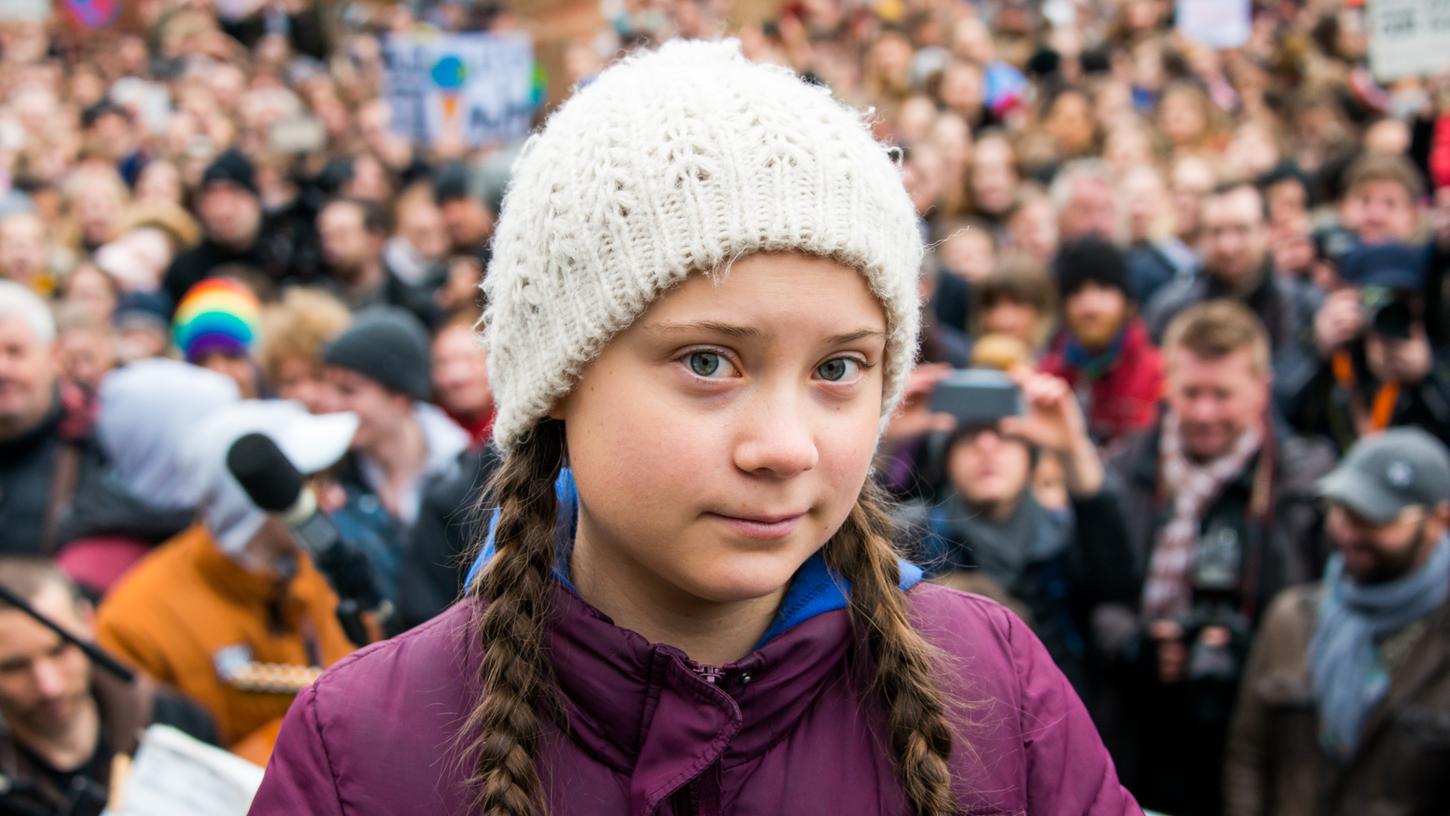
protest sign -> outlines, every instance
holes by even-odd
[[[159,814],[185,814],[189,816],[245,816],[262,780],[264,770],[226,751],[200,742],[172,727],[152,724],[144,733],[135,759],[123,780],[112,780],[121,790],[104,816],[155,816]]]
[[[1450,71],[1450,0],[1371,0],[1368,5],[1369,51],[1371,69],[1378,79],[1385,81],[1416,75],[1433,75]]]
[[[1177,0],[1175,10],[1176,27],[1181,34],[1191,40],[1215,49],[1224,49],[1241,47],[1249,40],[1252,26],[1252,0]]]
[[[471,146],[505,142],[525,137],[542,90],[535,68],[532,44],[527,36],[471,33],[444,35],[409,34],[391,36],[384,44],[383,58],[386,69],[385,93],[392,109],[392,129],[418,143],[427,143],[443,133],[457,133]]]

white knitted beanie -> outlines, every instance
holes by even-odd
[[[835,259],[861,271],[883,305],[888,324],[881,427],[894,409],[915,356],[919,326],[918,272],[923,249],[913,206],[887,149],[874,140],[862,116],[834,100],[825,89],[805,83],[786,69],[754,64],[743,58],[737,42],[674,42],[610,67],[568,100],[524,146],[504,200],[485,282],[484,339],[497,415],[493,429],[495,445],[507,452],[572,388],[582,370],[616,333],[628,327],[662,294],[694,272],[713,272],[752,252],[794,250]]]

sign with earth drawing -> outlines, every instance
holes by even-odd
[[[527,36],[467,33],[442,35],[412,34],[390,36],[384,45],[385,93],[391,106],[393,130],[423,145],[445,134],[458,134],[470,147],[518,140],[528,134],[532,113],[542,100],[543,82],[534,60],[532,43]]]

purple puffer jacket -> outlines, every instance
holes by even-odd
[[[553,816],[651,815],[905,814],[909,810],[884,747],[885,720],[875,706],[862,704],[848,677],[849,620],[844,609],[821,613],[792,626],[722,673],[705,671],[672,646],[654,645],[618,626],[560,584],[550,644],[570,731],[547,726],[541,737],[540,770]],[[469,627],[474,608],[465,600],[418,629],[358,652],[333,667],[294,701],[251,814],[472,814],[455,750],[458,728],[475,702],[468,689],[481,655]],[[949,661],[949,691],[961,711],[952,765],[962,814],[1142,814],[1132,797],[1122,788],[1097,732],[1076,695],[1026,625],[989,600],[922,583],[908,592],[916,624]]]

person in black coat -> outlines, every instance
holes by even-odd
[[[272,213],[264,212],[252,162],[241,151],[229,150],[219,155],[205,171],[194,204],[203,226],[204,237],[201,243],[177,256],[165,273],[162,286],[174,309],[189,289],[224,267],[254,268],[272,285],[316,276],[315,237],[307,234],[312,228],[311,217],[297,217],[294,213],[300,206]]]

